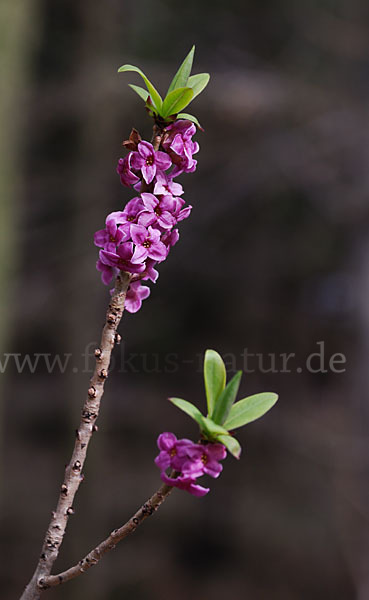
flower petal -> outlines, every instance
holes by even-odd
[[[159,262],[161,262],[167,258],[168,252],[167,247],[160,241],[153,244],[148,249],[147,256]],[[133,259],[131,260],[134,262],[139,262],[137,261],[133,261]]]
[[[176,219],[175,218],[172,214],[167,211],[165,211],[158,217],[158,221],[159,225],[165,229],[169,229],[173,227],[176,223]]]
[[[139,263],[139,264],[143,263],[149,254],[149,249],[144,247],[145,246],[136,246],[134,253],[131,260],[132,263]]]
[[[113,212],[108,214],[105,221],[106,225],[107,223],[107,222],[113,220],[116,224],[116,225],[124,223],[126,221],[125,212],[126,211],[115,211]]]
[[[176,442],[177,442],[177,438],[174,433],[168,432],[164,432],[159,435],[159,436],[157,440],[157,444],[160,450],[171,450]]]
[[[145,164],[145,159],[137,152],[133,152],[132,154],[131,161],[131,165],[132,169],[136,170],[140,170],[141,169],[143,164]]]
[[[143,140],[138,145],[138,151],[139,153],[145,160],[151,156],[153,156],[155,151],[152,144],[148,142]]]
[[[109,239],[108,233],[107,233],[106,229],[103,229],[96,231],[94,235],[94,244],[98,247],[104,248]]]
[[[126,261],[130,261],[132,257],[133,250],[133,246],[132,242],[127,242],[120,244],[118,248],[117,249],[117,253],[120,258]]]
[[[143,226],[146,228],[156,223],[157,221],[157,217],[155,213],[151,212],[144,211],[142,212],[141,212],[138,218],[138,224]]]
[[[150,184],[153,180],[155,176],[156,172],[156,168],[155,164],[147,164],[146,162],[142,165],[141,170],[144,179],[147,184]]]
[[[130,230],[132,239],[135,244],[139,245],[143,244],[148,237],[148,233],[147,229],[143,226],[142,225],[132,224]]]
[[[161,451],[154,461],[158,468],[164,471],[170,467],[170,456],[167,451]]]
[[[157,166],[157,168],[163,171],[167,170],[171,166],[172,162],[170,158],[166,153],[161,151],[157,151],[155,154],[155,162]]]
[[[159,203],[159,199],[155,197],[156,196],[150,193],[142,193],[141,196],[143,203],[145,208],[149,210],[154,210]]]

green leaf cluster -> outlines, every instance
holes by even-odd
[[[170,84],[166,95],[163,99],[155,87],[142,71],[142,70],[135,66],[126,64],[119,68],[117,72],[135,72],[139,74],[145,83],[146,89],[132,84],[128,84],[140,97],[144,102],[149,113],[159,125],[163,126],[172,122],[177,119],[186,119],[192,121],[201,129],[199,121],[195,116],[181,111],[187,107],[193,99],[197,97],[205,88],[209,82],[210,76],[208,73],[197,74],[191,76],[191,72],[194,58],[195,46],[193,46],[176,73]]]
[[[232,433],[234,429],[242,427],[264,415],[278,401],[278,395],[271,392],[265,392],[246,397],[236,402],[242,375],[240,370],[226,384],[226,371],[224,363],[220,355],[214,350],[209,349],[205,352],[204,363],[204,378],[207,407],[207,416],[203,415],[197,407],[188,401],[178,398],[168,398],[172,403],[196,421],[199,426],[201,434],[207,440],[224,444],[230,453],[238,459],[241,453],[241,446]]]

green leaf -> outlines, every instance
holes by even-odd
[[[218,436],[218,441],[221,442],[236,459],[239,459],[241,454],[241,447],[237,439],[232,436],[228,435],[220,435],[222,436]]]
[[[141,76],[145,83],[148,91],[150,95],[155,108],[160,113],[162,106],[162,99],[160,95],[156,89],[150,81],[143,72],[139,68],[129,64],[125,64],[118,69],[118,72],[137,72]]]
[[[210,438],[214,440],[218,439],[219,435],[229,435],[227,429],[216,423],[212,419],[208,417],[202,417],[202,431]]]
[[[194,93],[191,88],[181,87],[174,90],[167,95],[163,102],[162,111],[161,113],[164,118],[171,115],[176,114],[190,103]]]
[[[211,416],[215,423],[223,424],[227,418],[232,405],[235,402],[239,388],[242,375],[242,371],[238,371],[230,381],[220,395],[215,404],[214,410]]]
[[[257,419],[264,415],[278,400],[278,395],[274,393],[267,393],[261,393],[250,396],[241,400],[232,406],[227,419],[223,426],[229,430],[233,430]]]
[[[198,120],[196,117],[190,114],[186,113],[179,113],[177,116],[178,119],[185,119],[190,121],[196,124],[197,127],[203,131],[203,129]]]
[[[193,46],[176,73],[168,89],[167,95],[168,94],[175,89],[187,86],[187,82],[191,72],[195,50],[195,46]]]
[[[149,95],[148,91],[138,86],[131,84],[127,84],[146,102]]]
[[[214,350],[209,349],[205,351],[204,366],[204,378],[208,412],[210,416],[213,412],[216,401],[225,386],[226,378],[226,372],[224,363],[220,355]]]
[[[200,74],[194,75],[188,78],[187,86],[192,88],[194,92],[194,95],[192,99],[193,99],[197,96],[204,90],[208,83],[210,79],[210,75],[207,73],[204,73]]]
[[[203,423],[204,417],[197,407],[191,403],[183,399],[177,398],[169,398],[170,402],[171,402],[177,407],[188,415],[197,422],[201,430],[203,427]]]

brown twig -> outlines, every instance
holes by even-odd
[[[121,541],[130,534],[134,532],[143,521],[157,510],[174,488],[167,485],[163,484],[158,491],[154,493],[152,497],[144,503],[142,507],[121,527],[112,531],[110,535],[76,564],[70,568],[56,575],[52,575],[41,578],[38,583],[39,587],[44,590],[64,583],[84,573],[99,562],[102,556],[114,548]]]
[[[96,364],[82,412],[80,425],[76,431],[76,438],[73,453],[70,461],[66,468],[63,483],[60,488],[59,499],[46,533],[39,561],[34,574],[21,597],[21,600],[38,600],[42,591],[38,584],[39,580],[46,577],[50,574],[52,566],[58,555],[70,514],[74,513],[73,503],[75,495],[83,478],[82,471],[86,456],[88,445],[93,433],[97,428],[95,423],[99,413],[100,404],[104,389],[104,384],[107,377],[113,347],[118,340],[117,329],[123,313],[125,300],[131,277],[129,273],[121,272],[116,279],[115,290],[110,301],[102,334],[100,347],[95,350]]]

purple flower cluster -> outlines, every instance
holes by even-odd
[[[182,439],[178,440],[174,434],[169,432],[165,432],[159,435],[157,442],[160,452],[156,458],[155,463],[161,471],[161,479],[167,484],[174,487],[185,490],[198,497],[203,496],[209,492],[209,488],[206,488],[195,483],[197,478],[207,474],[214,478],[218,477],[224,467],[218,462],[226,457],[226,450],[225,446],[219,443],[199,444],[187,439]],[[175,471],[177,476],[173,477],[168,476],[166,472],[167,468]]]
[[[122,144],[130,151],[127,156],[118,160],[117,171],[124,186],[132,186],[139,193],[127,203],[123,211],[114,211],[106,217],[105,228],[96,232],[94,238],[95,245],[101,248],[96,267],[101,273],[103,283],[108,285],[119,271],[129,272],[133,275],[126,299],[125,308],[130,312],[137,312],[140,308],[143,300],[149,296],[150,288],[141,285],[141,280],[150,280],[155,283],[159,274],[154,267],[166,259],[171,248],[179,239],[177,224],[189,216],[192,208],[180,197],[183,193],[183,187],[173,179],[184,172],[194,172],[197,162],[192,156],[199,151],[199,144],[191,140],[196,131],[195,125],[187,120],[178,120],[164,129],[161,139],[161,150],[155,150],[152,144],[141,139],[137,131],[133,129],[129,139]]]

